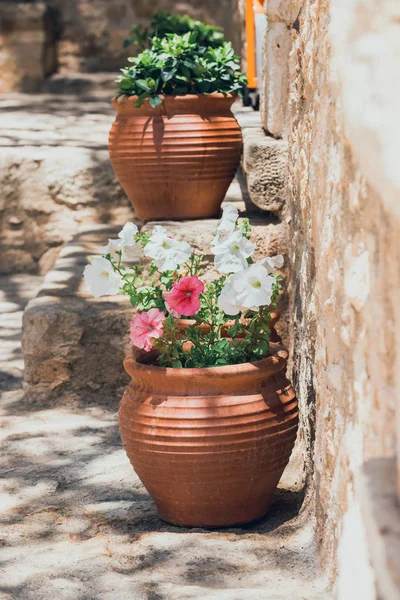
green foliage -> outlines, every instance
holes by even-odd
[[[153,38],[153,47],[144,51],[137,57],[127,59],[133,65],[121,69],[122,74],[119,78],[120,95],[138,96],[137,108],[148,98],[151,106],[155,107],[162,103],[162,96],[169,95],[228,93],[238,94],[246,83],[246,76],[240,72],[239,58],[235,54],[229,41],[216,48],[203,48],[198,45],[196,39],[197,34],[189,32],[181,36],[174,34],[169,34],[163,39]]]
[[[155,340],[154,345],[161,352],[157,363],[166,367],[198,368],[222,366],[257,361],[269,355],[269,347],[270,331],[269,324],[271,319],[268,307],[264,308],[243,320],[236,318],[233,325],[227,327],[232,318],[228,318],[217,306],[219,291],[223,286],[224,277],[208,286],[202,297],[203,309],[194,316],[195,324],[189,326],[185,332],[184,340],[188,348],[184,349],[182,342],[179,338],[175,323],[171,316],[167,318],[167,325],[164,324],[164,334],[162,338]],[[198,326],[205,323],[210,327],[210,332],[205,332]],[[222,337],[222,331],[224,325],[229,337]]]
[[[169,34],[176,34],[181,35],[188,33],[195,32],[197,36],[197,43],[201,46],[214,48],[222,45],[225,41],[222,28],[215,26],[209,25],[193,19],[187,15],[175,15],[165,11],[161,11],[154,14],[149,28],[146,28],[141,25],[134,25],[131,29],[128,37],[124,42],[124,48],[134,44],[142,50],[150,45],[150,40],[155,37],[162,38]]]
[[[153,346],[159,353],[157,364],[163,367],[184,368],[196,368],[215,367],[257,361],[269,355],[269,350],[271,310],[275,309],[281,286],[279,276],[275,274],[275,281],[270,306],[261,306],[258,311],[248,310],[235,317],[228,316],[218,307],[218,299],[228,277],[223,275],[207,284],[200,296],[201,308],[192,318],[193,322],[184,332],[178,328],[176,320],[168,313],[163,294],[171,290],[173,284],[185,275],[200,276],[202,269],[202,256],[193,253],[185,264],[173,271],[160,272],[153,260],[145,274],[143,265],[135,265],[127,267],[122,264],[122,251],[116,251],[117,259],[109,254],[104,256],[112,265],[114,270],[122,276],[124,282],[121,291],[128,296],[133,307],[139,312],[157,308],[167,316],[163,323],[163,336],[153,341]],[[135,234],[135,240],[143,249],[149,243],[150,232]],[[243,219],[238,225],[241,231],[250,237],[251,229],[247,219]],[[209,331],[202,329],[205,324]]]

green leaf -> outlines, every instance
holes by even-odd
[[[142,79],[138,79],[135,83],[139,88],[148,92],[152,91],[146,80]]]
[[[161,72],[161,77],[164,82],[166,82],[170,80],[175,74],[176,73],[176,69],[172,69],[168,71],[165,71],[165,70]]]
[[[174,94],[177,95],[186,95],[188,91],[188,90],[187,86],[177,86],[174,90]]]
[[[163,101],[162,98],[158,95],[154,96],[151,96],[149,99],[149,104],[154,108],[162,104]]]
[[[131,81],[129,78],[125,77],[121,79],[120,78],[119,85],[121,90],[129,90],[131,86]]]
[[[200,81],[196,83],[196,88],[199,93],[206,93],[209,91],[210,87],[210,83],[206,81]]]
[[[176,368],[182,368],[183,366],[181,361],[179,360],[175,360],[171,361],[171,367]]]
[[[148,93],[147,92],[143,92],[143,93],[139,95],[137,100],[134,107],[139,108],[143,105],[144,100],[148,97]]]
[[[188,67],[183,64],[181,64],[179,69],[180,73],[185,79],[187,81],[189,81],[191,76],[191,72]]]

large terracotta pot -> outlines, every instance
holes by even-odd
[[[135,108],[136,97],[131,97],[122,102],[113,99],[112,104],[119,111],[109,134],[109,153],[114,170],[138,217],[144,220],[167,219],[188,219],[217,216],[222,201],[238,167],[242,148],[241,130],[230,109],[236,97],[230,95],[213,94],[208,95],[166,96],[160,107],[152,108],[147,101],[139,108]]]
[[[155,502],[161,518],[168,522],[184,526],[216,527],[242,524],[261,517],[267,512],[274,491],[288,462],[295,441],[298,424],[298,408],[294,391],[286,375],[287,351],[279,344],[271,344],[271,356],[257,362],[231,366],[199,369],[181,369],[163,368],[140,363],[130,356],[124,360],[125,369],[132,378],[132,382],[125,392],[120,405],[119,418],[122,441],[134,469]]]

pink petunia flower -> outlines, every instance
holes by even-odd
[[[167,316],[157,308],[153,308],[146,312],[138,312],[137,314],[132,320],[130,324],[130,340],[131,344],[147,352],[151,350],[152,346],[152,340],[161,337],[163,333],[163,322]]]
[[[169,292],[165,292],[163,296],[168,307],[168,311],[172,314],[174,313],[180,316],[193,316],[200,308],[200,303],[199,296],[204,289],[204,285],[197,276],[187,276],[180,279],[177,283],[172,285],[172,290]]]
[[[181,315],[175,310],[170,307],[167,301],[165,301],[165,308],[166,306],[167,311],[172,317],[176,318],[180,318]],[[165,298],[163,299],[165,300]]]

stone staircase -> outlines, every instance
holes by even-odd
[[[260,600],[328,600],[327,584],[317,565],[310,508],[304,498],[304,466],[302,446],[298,443],[268,516],[257,524],[222,531],[184,530],[160,522],[152,502],[135,476],[122,449],[114,415],[126,380],[121,361],[128,349],[127,330],[132,311],[127,300],[106,297],[95,300],[85,291],[81,274],[88,259],[134,215],[113,174],[107,155],[106,140],[113,113],[108,101],[110,80],[106,77],[78,76],[69,80],[57,77],[47,83],[47,93],[39,96],[13,95],[0,99],[9,119],[0,142],[4,150],[0,174],[5,189],[2,217],[3,273],[16,268],[46,274],[38,291],[33,290],[23,317],[24,391],[17,387],[4,395],[1,411],[6,510],[3,517],[5,546],[3,550],[4,600],[36,600],[56,595],[59,599],[134,600]],[[257,113],[236,107],[245,140],[243,169],[228,191],[225,202],[233,203],[250,219],[261,254],[286,254],[285,187],[285,144],[264,136]],[[210,219],[191,222],[166,222],[168,228],[200,249],[212,239],[217,220]],[[280,333],[288,335],[284,303]],[[16,328],[18,332],[22,303],[16,304]],[[22,274],[3,277],[8,282],[27,276]],[[149,229],[156,223],[138,224]],[[11,293],[5,300],[12,304]]]

